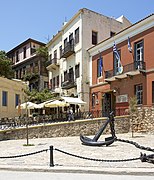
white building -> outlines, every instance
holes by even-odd
[[[89,80],[90,82],[89,75],[89,57],[87,49],[112,36],[116,33],[127,27],[131,25],[131,24],[123,15],[117,20],[113,18],[107,17],[100,14],[84,8],[80,10],[72,17],[70,21],[64,23],[61,29],[51,40],[47,45],[49,53],[49,60],[47,66],[49,73],[49,84],[52,91],[59,94],[61,96],[74,96],[79,98],[86,102],[83,108],[85,110],[89,110]]]

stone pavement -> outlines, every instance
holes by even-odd
[[[144,163],[139,160],[125,162],[106,162],[94,161],[82,159],[67,155],[55,150],[53,151],[54,167],[49,167],[50,161],[50,152],[49,150],[46,152],[41,152],[41,153],[28,156],[6,159],[8,158],[0,158],[0,169],[22,170],[33,171],[41,171],[64,172],[79,172],[98,173],[135,174],[144,174],[154,175],[154,164],[149,163],[145,162]],[[140,152],[148,154],[154,154],[153,152],[146,151],[139,149],[134,146],[130,144],[117,141],[112,144],[108,146],[95,147],[82,145],[79,137],[62,137],[48,138],[30,139],[28,144],[33,144],[33,146],[23,146],[23,144],[26,144],[26,139],[22,140],[14,140],[0,141],[0,157],[27,154],[38,151],[48,149],[51,145],[55,148],[65,151],[69,153],[85,157],[97,159],[110,160],[114,160],[135,158],[140,157]],[[154,134],[144,134],[134,133],[134,138],[131,137],[131,132],[126,134],[116,134],[117,138],[133,141],[137,142],[137,143],[146,147],[150,147],[154,149]],[[98,140],[102,140],[109,135],[102,135]]]

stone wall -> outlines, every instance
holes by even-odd
[[[130,123],[132,127],[132,123],[133,125],[133,130],[136,132],[147,132],[154,133],[154,107],[139,107],[137,113],[132,116],[131,119]]]
[[[54,137],[75,136],[80,136],[80,134],[88,136],[89,135],[95,135],[103,124],[106,122],[106,118],[99,118],[95,119],[83,120],[78,120],[70,122],[63,122],[59,123],[47,124],[36,126],[29,126],[28,129],[29,138],[49,138]],[[125,133],[129,132],[133,130],[133,132],[139,132],[154,133],[154,109],[153,107],[149,108],[145,107],[147,108],[138,108],[138,113],[131,117],[129,116],[123,116],[115,117],[115,132],[116,134],[121,133]],[[0,133],[0,140],[15,139],[26,139],[27,132],[26,128],[17,128],[19,129],[1,130]],[[109,124],[103,133],[104,134],[110,134],[110,129]]]
[[[95,135],[103,124],[105,123],[106,119],[107,118],[99,118],[99,119],[79,120],[74,121],[70,122],[55,123],[46,125],[45,124],[40,126],[29,126],[28,128],[28,132],[29,138],[48,138],[55,137],[74,136],[80,136],[80,134],[88,136],[89,135]],[[26,139],[27,131],[27,129],[25,128],[20,128],[16,129],[6,130],[0,131],[0,140],[15,139]],[[130,121],[128,116],[123,117],[117,118],[115,120],[115,132],[118,133],[125,133],[129,132],[130,126]],[[110,132],[110,130],[109,123],[103,134],[109,134]]]

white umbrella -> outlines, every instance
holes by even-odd
[[[53,102],[55,100],[49,100],[44,102],[36,105],[38,105],[38,108],[44,108],[46,106],[44,105],[50,102]]]
[[[45,104],[45,107],[51,107],[49,108],[56,107],[62,107],[69,106],[69,104],[63,101],[55,100],[51,102]]]
[[[61,99],[65,100],[63,101],[68,103],[71,104],[81,104],[82,105],[87,103],[81,100],[82,99],[71,97],[61,97]]]
[[[26,102],[24,103],[23,103],[17,106],[16,108],[19,109],[19,108],[22,109],[33,109],[37,108],[35,109],[39,108],[37,104],[30,102]]]

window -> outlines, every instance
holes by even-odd
[[[47,90],[48,86],[48,82],[44,81],[44,88],[46,88]]]
[[[49,60],[53,59],[52,58],[52,54],[49,55]]]
[[[69,71],[69,80],[70,82],[74,82],[74,73],[73,68],[70,68]]]
[[[97,77],[101,77],[102,75],[102,59],[100,57],[97,61]]]
[[[110,31],[110,32],[110,37],[116,36],[114,35],[117,33]]]
[[[75,44],[79,43],[79,26],[75,31]]]
[[[66,70],[64,73],[64,82],[68,80],[68,75]]]
[[[64,50],[67,46],[67,37],[64,41]]]
[[[57,50],[55,50],[54,53],[54,59],[57,59]]]
[[[27,74],[26,73],[26,67],[24,65],[23,70],[23,75]]]
[[[59,87],[59,74],[57,77],[57,87]]]
[[[92,94],[92,110],[95,106],[95,94]]]
[[[15,94],[15,107],[19,105],[20,101],[20,95],[19,94]]]
[[[16,51],[16,62],[19,62],[19,51]]]
[[[94,31],[92,31],[92,44],[95,45],[97,44],[97,39],[98,33]]]
[[[16,70],[15,73],[15,78],[18,79],[18,70]]]
[[[49,89],[52,89],[52,79],[50,79]]]
[[[22,69],[20,69],[19,72],[19,79],[21,79],[22,75]]]
[[[55,76],[53,79],[53,84],[52,88],[55,89]]]
[[[74,43],[73,34],[72,32],[69,36],[69,48],[72,48],[70,49],[74,48]]]
[[[134,52],[135,50],[135,65],[136,69],[138,69],[142,68],[143,60],[143,56],[144,58],[143,53],[143,41],[142,41],[135,43],[135,47],[134,45],[135,49]]]
[[[142,104],[143,102],[143,89],[142,84],[138,84],[140,85],[135,85],[135,94],[137,98],[137,104]]]
[[[114,61],[114,75],[116,75],[120,74],[121,70],[121,68],[120,61],[115,53],[113,54],[114,58],[113,56],[114,60],[113,63]],[[121,54],[119,49],[118,52],[120,58],[121,60],[121,55],[119,54]]]
[[[152,81],[152,103],[154,103],[154,81]]]
[[[59,48],[59,54],[61,58],[62,55],[62,44]]]
[[[77,79],[80,75],[79,66],[79,64],[75,66],[75,76]]]
[[[7,106],[8,100],[8,92],[4,91],[2,91],[2,106]]]
[[[24,47],[23,50],[23,57],[25,60],[26,56],[26,47]]]

